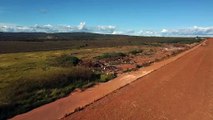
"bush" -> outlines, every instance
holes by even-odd
[[[96,58],[100,59],[113,58],[121,57],[125,57],[126,55],[126,54],[119,52],[115,52],[111,53],[104,53]]]
[[[116,77],[116,75],[112,73],[108,73],[110,74],[101,74],[100,78],[100,82],[106,82]]]
[[[63,55],[57,58],[56,59],[57,64],[61,66],[76,66],[80,61],[80,59],[74,56],[67,55]]]
[[[135,55],[143,52],[144,51],[140,49],[136,49],[131,51],[128,53]]]

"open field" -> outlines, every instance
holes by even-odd
[[[196,45],[200,40],[196,40],[192,38],[174,38],[169,41],[169,38],[161,38],[147,41],[139,38],[132,41],[125,39],[116,40],[110,37],[111,40],[97,40],[87,41],[88,43],[80,41],[47,41],[47,45],[51,42],[55,44],[60,49],[64,49],[62,46],[68,44],[65,42],[71,42],[71,45],[76,43],[77,48],[71,48],[64,50],[54,50],[46,46],[45,50],[53,50],[51,51],[39,51],[44,50],[35,42],[26,42],[26,46],[21,46],[24,48],[19,51],[18,49],[22,44],[23,41],[18,41],[14,42],[10,41],[0,41],[0,42],[4,42],[8,45],[2,53],[7,52],[21,52],[18,53],[0,54],[0,107],[1,119],[13,116],[27,111],[44,104],[65,96],[77,88],[85,89],[99,82],[105,82],[125,72],[129,72],[133,70],[150,65],[151,63],[165,59],[170,56],[175,55]],[[13,44],[19,46],[18,48],[8,51]],[[22,52],[20,51],[37,51],[39,52]],[[64,43],[61,47],[59,43]],[[30,44],[36,48],[31,47]],[[86,45],[80,47],[82,44]]]
[[[160,37],[139,37],[135,36],[113,35],[103,35],[99,34],[83,33],[60,33],[56,34],[38,33],[0,33],[0,53],[9,53],[37,51],[59,50],[66,49],[71,49],[90,48],[111,47],[137,45],[153,45],[157,46],[162,43],[189,43],[198,42],[199,40],[200,39],[196,40],[194,38],[190,38]],[[104,40],[104,45],[103,43]]]

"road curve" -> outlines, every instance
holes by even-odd
[[[144,77],[117,91],[90,105],[81,111],[72,114],[64,119],[69,120],[213,120],[213,39],[208,39],[207,44],[198,48],[177,60]]]

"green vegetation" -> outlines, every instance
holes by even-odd
[[[106,74],[101,74],[100,78],[100,82],[106,82],[116,77],[117,76],[113,73],[110,73]]]
[[[1,118],[0,119],[4,119],[9,116],[13,116],[13,115],[22,113],[46,103],[50,102],[67,95],[72,91],[77,88],[80,88],[85,89],[92,86],[97,82],[106,82],[116,77],[116,75],[114,74],[101,74],[84,67],[71,67],[69,68],[63,69],[50,72],[40,72],[35,74],[37,75],[33,75],[29,77],[25,77],[18,79],[13,82],[11,82],[5,87],[0,91],[0,114]]]
[[[25,77],[18,79],[15,81],[10,83],[0,91],[0,102],[1,100],[0,109],[1,117],[20,113],[24,112],[33,108],[49,102],[61,97],[65,96],[70,92],[76,88],[81,88],[82,86],[94,81],[98,81],[100,75],[96,74],[89,69],[82,67],[70,67],[72,68],[63,69],[50,72],[45,72],[37,73],[36,76]],[[8,115],[6,114],[9,113]]]
[[[131,51],[128,53],[135,55],[143,52],[143,50],[139,49],[135,49]]]
[[[66,51],[52,51],[48,52],[28,53],[24,53],[8,54],[0,55],[0,90],[0,119],[5,119],[14,115],[22,113],[44,104],[50,102],[67,95],[76,88],[80,88],[84,89],[93,85],[97,82],[101,81],[100,74],[87,67],[79,66],[78,64],[81,60],[77,57],[66,54],[65,55]]]
[[[79,62],[82,62],[80,58],[89,55],[89,57],[95,54],[93,49],[90,54],[87,49],[83,51],[79,50],[80,54],[76,57],[71,55],[72,51],[60,51],[40,52],[26,53],[6,54],[0,55],[0,115],[0,119],[5,119],[21,113],[25,112],[34,108],[50,102],[67,95],[72,91],[77,88],[85,89],[94,85],[98,82],[104,82],[116,77],[110,74],[106,75],[103,73],[97,72],[87,67],[79,65]],[[109,49],[109,51],[114,51],[114,49]],[[98,48],[96,51],[100,51]]]
[[[104,53],[101,55],[96,57],[97,59],[101,59],[112,58],[124,57],[127,55],[125,53],[119,52],[113,52],[111,53]]]
[[[103,35],[99,34],[83,33],[54,33],[56,34],[50,33],[1,33],[0,31],[0,53],[9,53],[24,52],[43,51],[52,50],[73,49],[77,49],[94,48],[107,47],[128,46],[142,45],[151,46],[161,46],[162,44],[169,43],[173,43],[190,44],[195,42],[199,42],[203,39],[192,38],[188,38],[168,37],[147,37],[137,36],[115,35]]]
[[[68,55],[63,55],[59,57],[56,59],[56,64],[60,65],[61,66],[76,66],[80,61],[80,59],[74,56]]]

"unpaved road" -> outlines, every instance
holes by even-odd
[[[64,119],[73,120],[77,120],[81,119],[86,120],[149,120],[213,120],[213,39],[209,39],[206,46],[202,46],[193,51],[177,60],[146,76],[115,92],[92,104],[81,111],[74,113],[66,118]]]

